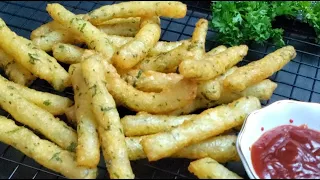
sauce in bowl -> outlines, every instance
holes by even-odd
[[[255,142],[251,148],[251,158],[254,169],[258,176],[263,179],[283,179],[287,178],[294,179],[320,179],[320,133],[316,131],[309,129],[305,126],[301,126],[283,125],[266,132]]]

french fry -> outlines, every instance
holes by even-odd
[[[248,48],[246,45],[239,45],[241,46],[236,46],[229,48],[226,50],[220,53],[213,56],[209,56],[208,59],[205,59],[197,61],[190,60],[186,60],[180,63],[179,67],[179,71],[184,77],[188,78],[192,78],[198,80],[207,80],[212,79],[223,73],[228,69],[235,65],[240,61],[241,61],[246,54],[247,54]]]
[[[90,56],[85,54],[83,57],[87,59],[82,63],[82,69],[84,80],[86,84],[89,89],[89,96],[91,100],[92,105],[91,106],[94,113],[96,119],[99,125],[98,130],[104,157],[109,174],[111,179],[126,178],[134,178],[134,175],[132,171],[125,142],[125,138],[119,116],[113,97],[109,93],[106,86],[104,78],[104,68],[102,64],[103,60],[95,55]]]
[[[206,38],[208,27],[208,21],[205,19],[199,19],[194,30],[192,37],[190,46],[188,47],[189,51],[193,53],[193,55],[192,59],[196,60],[200,60],[203,56],[205,53],[205,46]]]
[[[206,157],[210,157],[214,159],[220,163],[224,163],[232,161],[240,161],[240,158],[237,151],[236,146],[237,136],[235,135],[219,135],[221,136],[212,137],[201,142],[196,144],[190,145],[186,147],[174,154],[173,155],[172,157],[179,158],[198,159]]]
[[[137,68],[144,70],[151,70],[159,72],[170,73],[176,72],[177,67],[185,57],[190,57],[194,54],[191,52],[187,50],[190,44],[190,41],[186,41],[176,48],[171,50],[168,52],[162,53],[157,56],[155,56],[149,57],[140,62],[136,67]]]
[[[53,55],[58,61],[68,64],[73,64],[82,62],[81,61],[81,56],[83,55],[84,51],[85,50],[75,45],[60,43],[56,43],[58,44],[53,45],[52,49]]]
[[[47,52],[51,51],[54,45],[58,43],[65,43],[74,44],[82,42],[74,38],[74,36],[66,31],[62,30],[55,30],[57,31],[50,32],[46,34],[36,38],[32,39],[33,44],[40,49]]]
[[[70,65],[69,72],[71,75],[71,79],[74,91],[75,105],[76,110],[75,111],[77,122],[78,145],[76,149],[77,164],[80,166],[93,167],[97,166],[100,160],[100,145],[98,137],[97,129],[97,125],[95,117],[90,107],[90,99],[88,93],[89,90],[84,81],[82,73],[81,65],[79,64]]]
[[[205,53],[204,59],[212,60],[211,59],[207,57],[213,56],[222,52],[228,49],[227,48],[227,47],[223,45],[219,45],[221,46],[218,46],[210,50],[209,52]]]
[[[170,112],[175,109],[183,107],[194,99],[196,95],[196,91],[197,87],[195,82],[188,80],[184,79],[180,81],[174,85],[164,90],[159,93],[139,91],[132,86],[127,84],[117,73],[116,69],[111,65],[105,63],[106,72],[106,77],[107,85],[108,89],[114,98],[122,104],[130,109],[137,111],[143,111],[151,113],[163,113]]]
[[[151,49],[150,50],[148,54],[148,57],[155,56],[159,55],[159,54],[168,52],[176,48],[186,42],[189,42],[189,40],[182,40],[180,41],[169,42],[163,41],[158,41],[156,45]]]
[[[70,151],[74,151],[77,144],[77,134],[72,128],[67,126],[66,123],[60,120],[47,111],[37,106],[25,99],[20,94],[17,88],[11,86],[6,85],[1,82],[2,84],[0,87],[0,104],[2,108],[12,115],[13,118],[21,123],[26,125],[33,129],[33,130],[38,131],[50,140],[57,144],[62,148]]]
[[[173,1],[149,1],[151,2],[143,1],[133,1],[129,2],[126,2],[110,5],[103,6],[92,11],[88,13],[85,17],[87,19],[94,24],[100,24],[108,20],[115,18],[141,17],[163,16],[173,18],[183,18],[186,14],[187,10],[187,6],[181,2]]]
[[[32,158],[37,162],[45,167],[53,170],[60,173],[68,178],[83,179],[95,179],[97,176],[97,168],[89,168],[85,167],[77,166],[75,159],[75,154],[68,151],[62,149],[53,143],[46,140],[40,139],[38,136],[28,129],[22,126],[17,126],[14,121],[6,118],[0,115],[0,141],[10,145]]]
[[[142,91],[149,92],[160,92],[165,89],[169,87],[174,85],[183,79],[183,76],[179,75],[180,74],[171,73],[167,74],[154,71],[133,70],[132,70],[121,76],[129,84],[138,89]]]
[[[105,21],[101,24],[95,24],[96,26],[109,25],[122,24],[120,25],[133,24],[140,26],[140,22],[141,18],[139,17],[129,17],[127,18],[115,18]]]
[[[240,159],[235,146],[236,142],[237,136],[233,135],[220,135],[222,136],[213,137],[193,145],[187,146],[171,156],[171,158],[181,158],[194,159],[198,159],[206,157],[210,157],[216,159],[218,162],[223,163],[231,161],[239,161]],[[137,160],[147,158],[146,154],[144,152],[141,142],[142,139],[149,136],[140,136],[136,137],[126,137],[126,142],[129,154],[130,160]]]
[[[102,24],[97,26],[97,27],[105,33],[109,35],[115,35],[129,37],[134,37],[138,32],[140,28],[140,18],[132,17],[130,18],[118,18],[112,19]]]
[[[243,179],[235,173],[229,170],[220,164],[215,160],[211,158],[207,157],[205,158],[204,158],[191,162],[188,168],[189,171],[194,174],[200,179]]]
[[[44,36],[49,33],[54,32],[58,32],[63,33],[69,36],[72,36],[71,33],[65,32],[67,29],[66,27],[62,26],[56,21],[52,21],[42,25],[31,32],[30,39],[32,40],[39,37]],[[79,18],[83,18],[84,14],[78,14],[77,17]],[[73,37],[74,39],[78,39],[77,37]]]
[[[65,113],[67,120],[69,123],[70,125],[71,123],[72,127],[77,127],[77,121],[75,109],[75,108],[74,104],[73,106],[66,108]]]
[[[51,4],[48,4],[46,9],[53,19],[61,24],[66,26],[81,39],[87,44],[89,48],[93,49],[103,54],[106,60],[110,62],[111,58],[113,55],[115,50],[113,46],[107,38],[105,33],[104,33],[94,26],[89,22],[83,19],[76,16],[76,15],[69,11],[59,4],[55,3]]]
[[[114,65],[118,68],[123,69],[129,69],[131,68],[141,61],[146,56],[148,52],[158,41],[160,37],[161,32],[160,23],[159,17],[155,16],[154,17],[146,18],[142,18],[141,21],[141,28],[133,40],[129,42],[120,48],[115,54],[112,58],[112,61]]]
[[[36,78],[33,74],[21,65],[16,62],[15,62],[14,58],[6,53],[1,49],[0,50],[0,67],[4,69],[5,73],[8,77],[8,78],[14,82],[22,85],[29,86]]]
[[[201,97],[208,100],[218,100],[220,97],[223,90],[223,81],[226,77],[234,72],[237,68],[238,67],[232,67],[223,74],[214,79],[205,81],[202,81],[198,82],[197,97]]]
[[[49,22],[40,26],[31,32],[30,37],[31,41],[32,40],[35,38],[42,36],[51,32],[54,30],[55,30],[56,27],[55,26],[57,23],[53,21]]]
[[[268,79],[265,80],[260,82],[256,84],[249,87],[243,91],[239,92],[232,92],[227,90],[223,88],[221,95],[219,99],[214,101],[210,101],[206,99],[201,97],[197,97],[193,102],[186,106],[180,109],[178,109],[168,114],[173,115],[189,114],[199,109],[208,108],[223,104],[226,104],[245,96],[252,96],[256,97],[261,100],[266,100],[270,99],[273,93],[277,86],[277,84]]]
[[[158,41],[154,47],[149,50],[148,56],[155,56],[169,51],[179,46],[184,42],[186,42],[189,40],[182,40],[180,41],[170,42],[162,41]],[[131,41],[134,39],[131,37],[126,37],[115,35],[107,35],[108,40],[117,48],[119,48]]]
[[[253,111],[259,109],[261,106],[259,99],[255,97],[243,97],[227,105],[221,106],[211,109],[206,110],[189,121],[169,131],[155,134],[156,135],[151,135],[146,138],[143,138],[142,142],[143,148],[147,156],[149,161],[155,161],[164,158],[168,157],[177,152],[181,149],[191,144],[198,143],[206,139],[220,134],[227,130],[242,124],[247,115]]]
[[[296,52],[293,46],[286,46],[275,51],[267,55],[263,58],[257,61],[252,62],[245,66],[243,66],[238,69],[224,80],[224,86],[229,89],[233,91],[242,91],[247,87],[261,81],[262,80],[267,78],[277,71],[278,71],[290,61],[296,57]]]
[[[136,115],[128,115],[122,118],[121,121],[124,130],[125,136],[129,137],[132,136],[140,136],[158,133],[158,132],[162,132],[170,130],[175,127],[182,124],[187,121],[191,120],[195,115],[174,116],[162,115],[153,115],[146,113],[140,113]]]
[[[64,114],[66,108],[70,107],[73,103],[69,98],[49,93],[37,91],[16,83],[9,81],[0,75],[0,82],[1,86],[14,88],[20,95],[30,102],[49,112],[54,115],[60,115]]]
[[[47,81],[57,90],[62,91],[66,87],[70,85],[69,75],[63,67],[52,57],[47,54],[43,51],[35,47],[30,40],[24,38],[19,36],[8,28],[5,23],[1,18],[0,20],[0,37],[2,40],[0,47],[8,54],[14,57],[15,61],[23,66],[36,76]]]
[[[175,115],[188,114],[195,111],[196,110],[200,109],[213,107],[219,105],[229,103],[241,97],[248,96],[253,96],[258,98],[261,100],[266,100],[270,99],[273,93],[277,86],[278,85],[268,79],[249,87],[243,91],[239,92],[233,92],[223,89],[221,97],[217,100],[213,101],[210,101],[201,97],[197,97],[192,103],[184,107],[184,108],[173,111],[170,115]]]

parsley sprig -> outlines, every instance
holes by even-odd
[[[212,28],[217,30],[219,32],[218,39],[221,43],[233,46],[252,41],[259,43],[262,43],[268,40],[272,40],[276,45],[281,46],[285,45],[282,37],[283,33],[283,29],[277,28],[272,28],[272,21],[274,21],[277,16],[285,16],[288,18],[296,18],[300,16],[302,21],[308,23],[314,28],[317,35],[318,43],[320,39],[320,3],[308,1],[268,1],[270,2],[262,1],[249,1],[245,2],[235,1],[222,1],[218,2],[213,2],[211,7],[212,11],[212,19],[210,24]]]

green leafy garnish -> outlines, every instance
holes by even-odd
[[[272,40],[276,45],[281,46],[285,45],[282,37],[283,33],[283,29],[276,28],[272,28],[272,21],[274,21],[277,16],[285,16],[288,18],[297,18],[301,15],[302,21],[308,23],[314,27],[318,40],[320,36],[320,3],[312,3],[309,1],[268,1],[270,2],[262,1],[249,1],[245,2],[237,1],[222,1],[218,2],[213,2],[211,7],[212,9],[212,19],[210,24],[212,28],[218,31],[218,42],[232,46],[250,42],[264,43],[265,41]]]

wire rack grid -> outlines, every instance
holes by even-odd
[[[312,102],[320,102],[320,45],[314,43],[314,31],[309,27],[298,22],[277,21],[274,26],[279,26],[285,29],[285,39],[286,43],[295,47],[297,51],[297,57],[286,65],[282,70],[274,74],[270,79],[277,82],[278,86],[270,100],[261,102],[263,105],[267,105],[275,101],[285,99],[289,99]],[[19,35],[29,38],[31,31],[43,24],[52,20],[45,9],[48,3],[53,3],[53,1],[1,1],[0,4],[0,17],[7,23],[9,27]],[[42,178],[49,179],[63,179],[64,177],[40,165],[17,150],[5,144],[0,143],[0,179],[23,178],[27,178],[38,179]],[[188,8],[187,16],[181,19],[161,18],[161,25],[162,31],[161,36],[161,40],[166,41],[173,41],[187,39],[191,37],[196,22],[201,18],[211,19],[210,12],[210,2],[190,1],[186,1]],[[154,179],[162,178],[169,179],[185,179],[196,178],[186,170],[191,160],[183,159],[164,159],[159,161],[150,163],[146,160],[132,161],[132,167],[137,179],[149,178]],[[85,13],[104,5],[118,3],[114,1],[54,1],[63,5],[69,10],[77,14]],[[239,65],[243,65],[258,59],[275,50],[276,48],[273,44],[267,43],[262,45],[254,44],[249,44],[250,49],[248,54],[245,58]],[[73,93],[71,88],[61,92],[55,92],[48,83],[42,80],[36,80],[30,87],[37,90],[58,94],[73,99]],[[208,50],[220,44],[213,40],[217,37],[217,32],[209,29],[207,37],[206,49]],[[243,167],[239,162],[225,164],[227,168],[239,174],[240,176],[247,177]],[[102,158],[99,164],[99,174],[98,178],[109,178]],[[0,109],[0,114],[12,118],[8,113]],[[125,110],[119,109],[121,116],[129,112]]]

